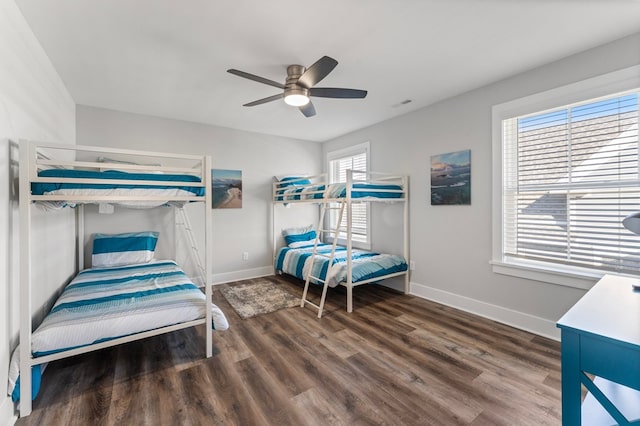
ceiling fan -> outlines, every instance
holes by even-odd
[[[336,60],[328,56],[324,56],[308,68],[300,65],[288,65],[287,70],[287,77],[284,84],[268,79],[235,69],[228,69],[229,73],[245,78],[282,89],[282,93],[248,103],[243,105],[247,107],[259,105],[283,98],[288,105],[297,106],[306,117],[311,117],[317,114],[310,100],[311,96],[317,97],[351,99],[366,98],[367,90],[350,89],[346,88],[313,87],[330,73],[339,64]]]

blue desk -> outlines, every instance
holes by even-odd
[[[632,284],[640,284],[640,279],[606,275],[589,291],[558,321],[557,325],[561,330],[562,394],[562,425],[601,424],[640,424],[637,419],[640,414],[640,292],[632,291]],[[591,393],[585,400],[585,407],[581,407],[581,383]],[[591,380],[587,373],[597,377],[595,381]],[[586,406],[597,402],[598,408]]]

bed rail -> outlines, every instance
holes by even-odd
[[[272,188],[272,202],[285,204],[294,203],[311,203],[338,202],[345,198],[352,202],[373,202],[377,201],[392,202],[403,202],[407,197],[407,190],[408,176],[379,172],[369,172],[353,170],[347,170],[347,178],[345,182],[329,183],[327,174],[322,174],[281,179],[274,182]]]
[[[149,185],[158,184],[157,180],[153,179],[154,174],[160,175],[165,174],[197,176],[200,180],[199,184],[194,182],[193,186],[204,186],[205,176],[209,172],[206,168],[206,160],[204,156],[167,153],[149,152],[126,149],[119,149],[89,146],[42,143],[24,141],[22,147],[27,150],[28,166],[28,177],[31,182],[60,182],[61,178],[38,177],[38,172],[49,169],[58,169],[101,172],[109,170],[131,173],[141,173],[150,175],[148,180],[138,180],[134,182],[125,178],[111,180],[115,183],[124,184],[145,184]],[[104,181],[75,178],[66,178],[61,182],[72,182],[81,180],[87,183],[99,183]],[[178,186],[184,184],[162,181],[164,186]]]
[[[71,184],[94,185],[105,184],[105,180],[98,177],[77,177],[73,176],[57,177],[39,176],[39,172],[53,169],[58,170],[85,172],[98,172],[111,171],[126,172],[119,176],[110,176],[108,183],[115,186],[130,185],[161,186],[165,188],[177,188],[188,186],[192,188],[202,188],[205,193],[207,177],[210,171],[207,167],[207,157],[202,156],[168,153],[149,152],[136,150],[88,146],[42,143],[23,141],[20,148],[26,150],[28,179],[31,184]],[[31,196],[32,201],[67,201],[75,203],[121,202],[132,201],[176,201],[180,202],[203,201],[203,196],[187,194],[176,195],[144,193],[131,196],[123,194],[113,194],[107,197],[103,195],[71,194],[41,194]],[[154,179],[154,176],[165,176],[167,175],[176,176],[176,180]],[[199,179],[187,182],[178,179],[182,176]],[[143,174],[144,178],[132,179],[131,174]]]
[[[327,174],[318,174],[314,175],[297,177],[286,177],[279,180],[276,178],[272,186],[272,200],[277,203],[294,202],[309,202],[308,198],[295,200],[296,199],[286,200],[285,197],[285,191],[293,192],[296,191],[303,191],[311,199],[318,199],[323,197],[326,185],[328,184]]]

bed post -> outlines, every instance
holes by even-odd
[[[351,313],[353,310],[352,296],[353,292],[352,262],[352,200],[351,196],[353,183],[353,171],[348,169],[347,174],[346,194],[347,214],[347,287],[347,312]],[[339,231],[337,237],[339,236]]]
[[[277,272],[275,263],[276,249],[277,249],[276,234],[275,227],[276,229],[276,221],[275,217],[276,211],[275,183],[274,182],[271,206],[271,218],[272,230],[271,228],[272,236],[272,260],[274,275],[277,275]]]
[[[78,204],[76,208],[75,214],[76,218],[76,229],[77,247],[76,251],[77,255],[77,271],[79,272],[85,268],[84,261],[84,239],[85,235],[84,222],[84,204]]]
[[[211,357],[213,353],[212,318],[212,311],[210,305],[213,301],[212,292],[212,287],[213,283],[210,281],[212,276],[213,233],[212,226],[212,188],[211,165],[211,156],[205,156],[203,175],[203,180],[205,183],[205,201],[204,205],[205,211],[205,275],[204,279],[206,300],[207,302],[205,306],[206,312],[205,320],[206,340],[206,354],[207,358]]]
[[[31,306],[31,258],[30,241],[31,215],[30,182],[29,178],[35,153],[33,145],[26,141],[21,141],[19,148],[19,209],[20,271],[20,362],[19,366],[20,372],[20,418],[29,415],[32,410],[31,390],[32,386],[31,363],[31,335],[32,329]]]
[[[409,224],[409,179],[407,175],[402,177],[402,182],[404,190],[404,200],[403,229],[403,245],[404,257],[407,263],[411,264],[410,257]],[[404,294],[410,294],[410,268],[408,268],[404,277]]]

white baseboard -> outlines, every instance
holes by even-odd
[[[558,341],[560,341],[560,331],[556,326],[555,322],[500,306],[491,304],[455,294],[414,282],[410,282],[410,294],[477,315],[532,333]]]
[[[555,322],[500,306],[491,304],[430,287],[420,283],[410,282],[410,294],[455,308],[499,322],[532,333],[558,341],[560,340],[560,331],[556,326]],[[273,275],[275,270],[270,266],[262,267],[212,275],[212,284],[218,284]],[[389,287],[402,291],[402,286],[391,285]]]
[[[14,411],[14,404],[10,397],[5,396],[0,407],[0,425],[13,426],[17,420],[17,417]]]
[[[256,268],[236,271],[225,273],[213,274],[211,282],[215,285],[220,284],[236,281],[255,278],[266,276],[274,275],[274,271],[273,266],[266,266],[262,267]]]

